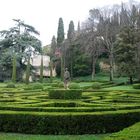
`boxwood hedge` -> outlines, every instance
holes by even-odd
[[[58,113],[32,112],[25,112],[19,111],[18,113],[15,111],[1,111],[0,114],[0,131],[7,132],[32,133],[30,134],[79,134],[108,133],[115,132],[121,130],[125,127],[127,127],[138,121],[140,121],[140,110],[135,110],[131,111],[120,111],[112,112],[110,111],[102,113],[98,112],[94,113]]]
[[[82,90],[74,89],[67,90],[63,89],[58,90],[60,89],[51,89],[53,90],[49,90],[48,95],[50,99],[80,99],[82,95]]]

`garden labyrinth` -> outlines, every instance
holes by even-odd
[[[81,134],[100,133],[113,132],[118,131],[140,120],[140,90],[124,91],[106,90],[102,89],[98,90],[83,90],[81,99],[50,99],[49,97],[47,88],[43,87],[46,90],[40,89],[35,89],[27,90],[20,88],[1,88],[0,93],[0,131],[13,132],[29,133],[50,134]],[[13,128],[13,123],[15,125]]]

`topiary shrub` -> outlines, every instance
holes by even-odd
[[[13,83],[8,83],[6,86],[6,88],[16,88],[15,84]]]
[[[80,99],[82,95],[82,90],[65,90],[53,89],[55,90],[51,89],[53,90],[49,90],[48,96],[50,97],[48,98],[55,99]]]
[[[54,87],[58,87],[58,83],[52,83],[51,86]]]
[[[79,84],[75,83],[70,83],[69,88],[70,89],[80,89],[80,88]]]
[[[97,82],[94,82],[91,87],[94,89],[101,89],[101,84]]]
[[[24,89],[25,90],[34,90],[39,89],[43,90],[43,85],[40,83],[34,83],[36,84],[26,86]]]
[[[135,89],[140,89],[140,84],[134,84],[133,87]]]
[[[40,83],[36,83],[32,85],[32,88],[35,89],[43,89],[43,85]]]
[[[59,82],[57,86],[60,88],[63,88],[64,87],[64,83],[63,82]]]

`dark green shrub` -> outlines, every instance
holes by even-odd
[[[75,83],[70,83],[69,88],[72,89],[80,89],[80,88],[79,84]]]
[[[8,83],[6,86],[6,88],[16,88],[15,84],[13,83]]]
[[[35,89],[43,89],[43,85],[40,83],[36,83],[32,85],[32,88]]]
[[[122,111],[98,113],[47,113],[43,112],[41,113],[37,112],[37,113],[19,111],[21,112],[19,113],[11,111],[0,112],[0,131],[3,132],[13,132],[20,133],[41,134],[85,134],[110,133],[118,131],[135,123],[136,122],[140,121],[140,110],[135,110],[131,111]]]
[[[101,89],[101,84],[97,82],[94,82],[91,87],[94,89]]]
[[[52,83],[51,86],[54,87],[58,87],[58,82],[56,83]]]
[[[26,86],[25,85],[24,90],[33,90],[32,86]]]
[[[57,86],[60,88],[63,88],[64,87],[64,83],[63,82],[59,82]]]
[[[40,83],[34,83],[36,84],[29,85],[24,87],[24,90],[34,90],[39,89],[43,90],[43,85]]]
[[[55,89],[53,90],[49,90],[49,94],[48,92],[49,98],[54,99],[80,99],[82,95],[82,90],[63,90]]]
[[[57,81],[57,82],[51,84],[52,87],[56,87],[63,88],[64,87],[64,83],[62,82]]]
[[[140,89],[140,84],[134,84],[133,87],[135,89]]]
[[[60,102],[62,103],[58,102],[55,102],[54,105],[54,107],[76,107],[77,106],[75,102]],[[62,111],[63,111],[63,110],[62,109]]]

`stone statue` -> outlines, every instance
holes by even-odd
[[[67,89],[68,89],[69,84],[70,80],[70,74],[67,68],[66,67],[64,74],[64,88]]]

